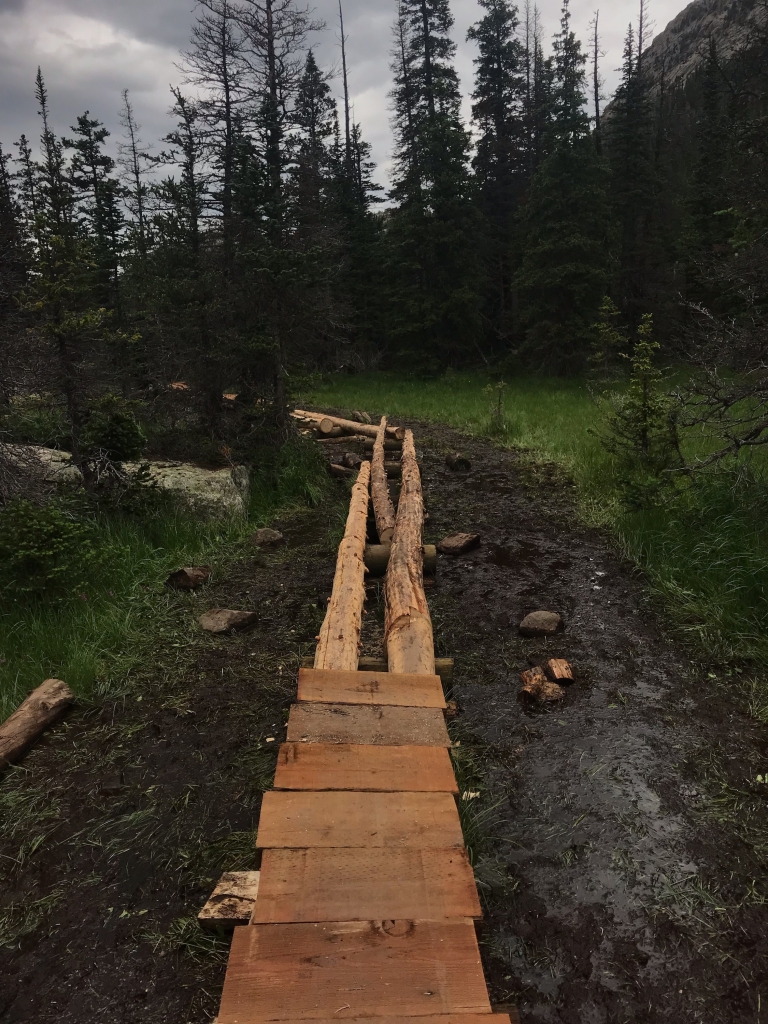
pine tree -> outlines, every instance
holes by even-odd
[[[301,221],[318,220],[327,204],[332,162],[331,148],[340,148],[337,140],[336,147],[332,147],[331,142],[338,133],[338,126],[336,105],[326,78],[318,67],[312,49],[307,52],[304,70],[297,92],[295,118],[297,128],[296,137],[296,166],[294,172],[297,187],[298,215]],[[337,166],[343,166],[345,161],[336,154],[335,162]]]
[[[533,367],[561,372],[582,367],[589,351],[593,327],[607,285],[607,248],[609,229],[606,170],[590,135],[585,92],[585,57],[571,28],[568,0],[564,0],[560,33],[554,38],[554,83],[551,124],[547,143],[549,151],[532,180],[528,201],[521,215],[525,242],[522,264],[516,279],[520,292],[521,318],[528,331],[519,353]]]
[[[469,168],[469,139],[460,117],[460,95],[457,76],[452,62],[456,47],[449,35],[453,22],[447,0],[401,0],[395,27],[393,117],[396,151],[393,197],[397,204],[386,232],[390,251],[392,303],[391,330],[398,346],[424,365],[465,358],[467,345],[479,344],[479,277],[476,250],[477,227]]]
[[[522,44],[515,36],[518,23],[517,8],[507,0],[479,0],[487,14],[468,31],[468,39],[478,43],[479,55],[474,61],[476,69],[472,113],[480,133],[473,165],[478,182],[480,202],[485,228],[485,276],[488,283],[487,317],[493,337],[507,339],[512,331],[512,302],[511,297],[513,220],[525,182],[526,169],[524,107],[526,93],[523,73],[525,56]]]

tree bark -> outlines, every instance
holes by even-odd
[[[332,593],[325,619],[320,631],[314,662],[314,668],[357,671],[363,605],[365,597],[364,579],[365,569],[363,558],[366,538],[370,473],[370,465],[363,462],[353,489],[345,533],[339,548]]]
[[[385,644],[389,672],[434,674],[435,666],[432,626],[424,591],[422,537],[424,511],[419,469],[417,464],[412,430],[407,430],[404,438],[402,464],[402,481],[395,528],[385,582]]]
[[[56,679],[47,679],[30,694],[19,707],[0,727],[0,766],[4,766],[17,760],[27,751],[45,730],[62,716],[74,700],[74,694],[63,681]]]
[[[351,434],[361,434],[369,437],[376,438],[378,429],[376,426],[357,422],[326,414],[310,412],[304,410],[296,409],[290,414],[293,418],[308,422],[316,426],[326,420],[330,422],[331,426],[339,426]],[[405,434],[405,428],[387,426],[387,437],[398,440],[402,440]]]
[[[386,417],[382,417],[374,444],[371,465],[371,493],[377,532],[381,545],[391,541],[394,532],[395,522],[395,512],[389,492],[387,476],[384,459],[384,441],[387,424]]]

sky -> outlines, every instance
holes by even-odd
[[[113,144],[121,134],[118,119],[122,89],[128,89],[144,142],[159,140],[169,129],[169,87],[180,82],[179,51],[187,45],[194,16],[195,0],[0,0],[0,143],[7,152],[23,132],[33,139],[39,135],[33,79],[40,64],[48,90],[54,131],[66,135],[78,115],[88,110],[113,132]],[[380,182],[386,184],[392,145],[389,127],[390,49],[395,0],[343,0],[349,81],[355,120],[361,124],[363,136],[372,145]],[[627,23],[636,21],[638,0],[613,0],[600,11],[600,33],[605,54],[601,63],[607,97],[615,87]],[[467,28],[483,14],[475,0],[452,0],[458,71],[466,99],[471,89],[475,45],[466,41]],[[311,39],[318,60],[328,68],[339,67],[338,0],[314,0],[315,16],[326,21],[327,28]],[[571,0],[574,30],[585,40],[599,0]],[[684,0],[650,0],[650,17],[659,32],[685,4]],[[545,44],[558,28],[560,0],[539,0]],[[335,93],[341,94],[339,75],[332,82]],[[469,100],[465,100],[465,115],[469,116]]]

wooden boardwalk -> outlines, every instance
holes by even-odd
[[[491,1007],[484,978],[474,925],[481,912],[473,874],[464,845],[456,802],[457,791],[443,713],[445,701],[440,678],[434,674],[357,671],[325,668],[300,670],[296,703],[291,708],[286,742],[280,746],[274,789],[264,795],[257,840],[262,856],[258,893],[249,925],[235,928],[217,1024],[263,1024],[270,1021],[376,1020],[378,1024],[417,1018],[420,1024],[490,1024]],[[492,1024],[509,1024],[508,1014],[495,1014]]]

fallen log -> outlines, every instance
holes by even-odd
[[[337,477],[350,477],[354,475],[355,471],[345,466],[334,463],[329,463],[327,468],[331,475]]]
[[[46,680],[32,692],[0,727],[0,766],[5,766],[19,759],[49,727],[62,717],[74,700],[74,694],[62,680],[52,678]]]
[[[389,561],[391,549],[391,544],[382,544],[378,545],[367,545],[363,554],[368,576],[381,576],[385,575]],[[437,553],[436,545],[423,545],[423,571],[425,575],[432,576],[436,575]]]
[[[317,669],[357,670],[363,604],[365,597],[364,578],[365,568],[363,558],[367,526],[370,463],[363,463],[353,488],[344,536],[339,547],[332,593],[325,618],[319,633],[314,665]]]
[[[403,444],[402,481],[394,534],[384,585],[385,603],[385,646],[389,672],[433,674],[435,669],[434,648],[432,626],[423,583],[423,505],[420,475],[416,457],[412,430],[407,430]]]
[[[361,434],[375,438],[379,429],[375,426],[362,423],[326,414],[309,412],[304,410],[295,409],[290,415],[296,419],[307,422],[319,427],[323,421],[327,421],[332,426],[338,426],[350,434]],[[405,427],[387,426],[387,437],[402,440],[405,434]]]
[[[387,477],[387,471],[384,459],[384,441],[387,423],[386,417],[382,417],[379,425],[376,439],[374,443],[371,464],[371,493],[377,532],[380,541],[383,545],[391,540],[394,532],[395,520],[395,512],[389,492]]]

